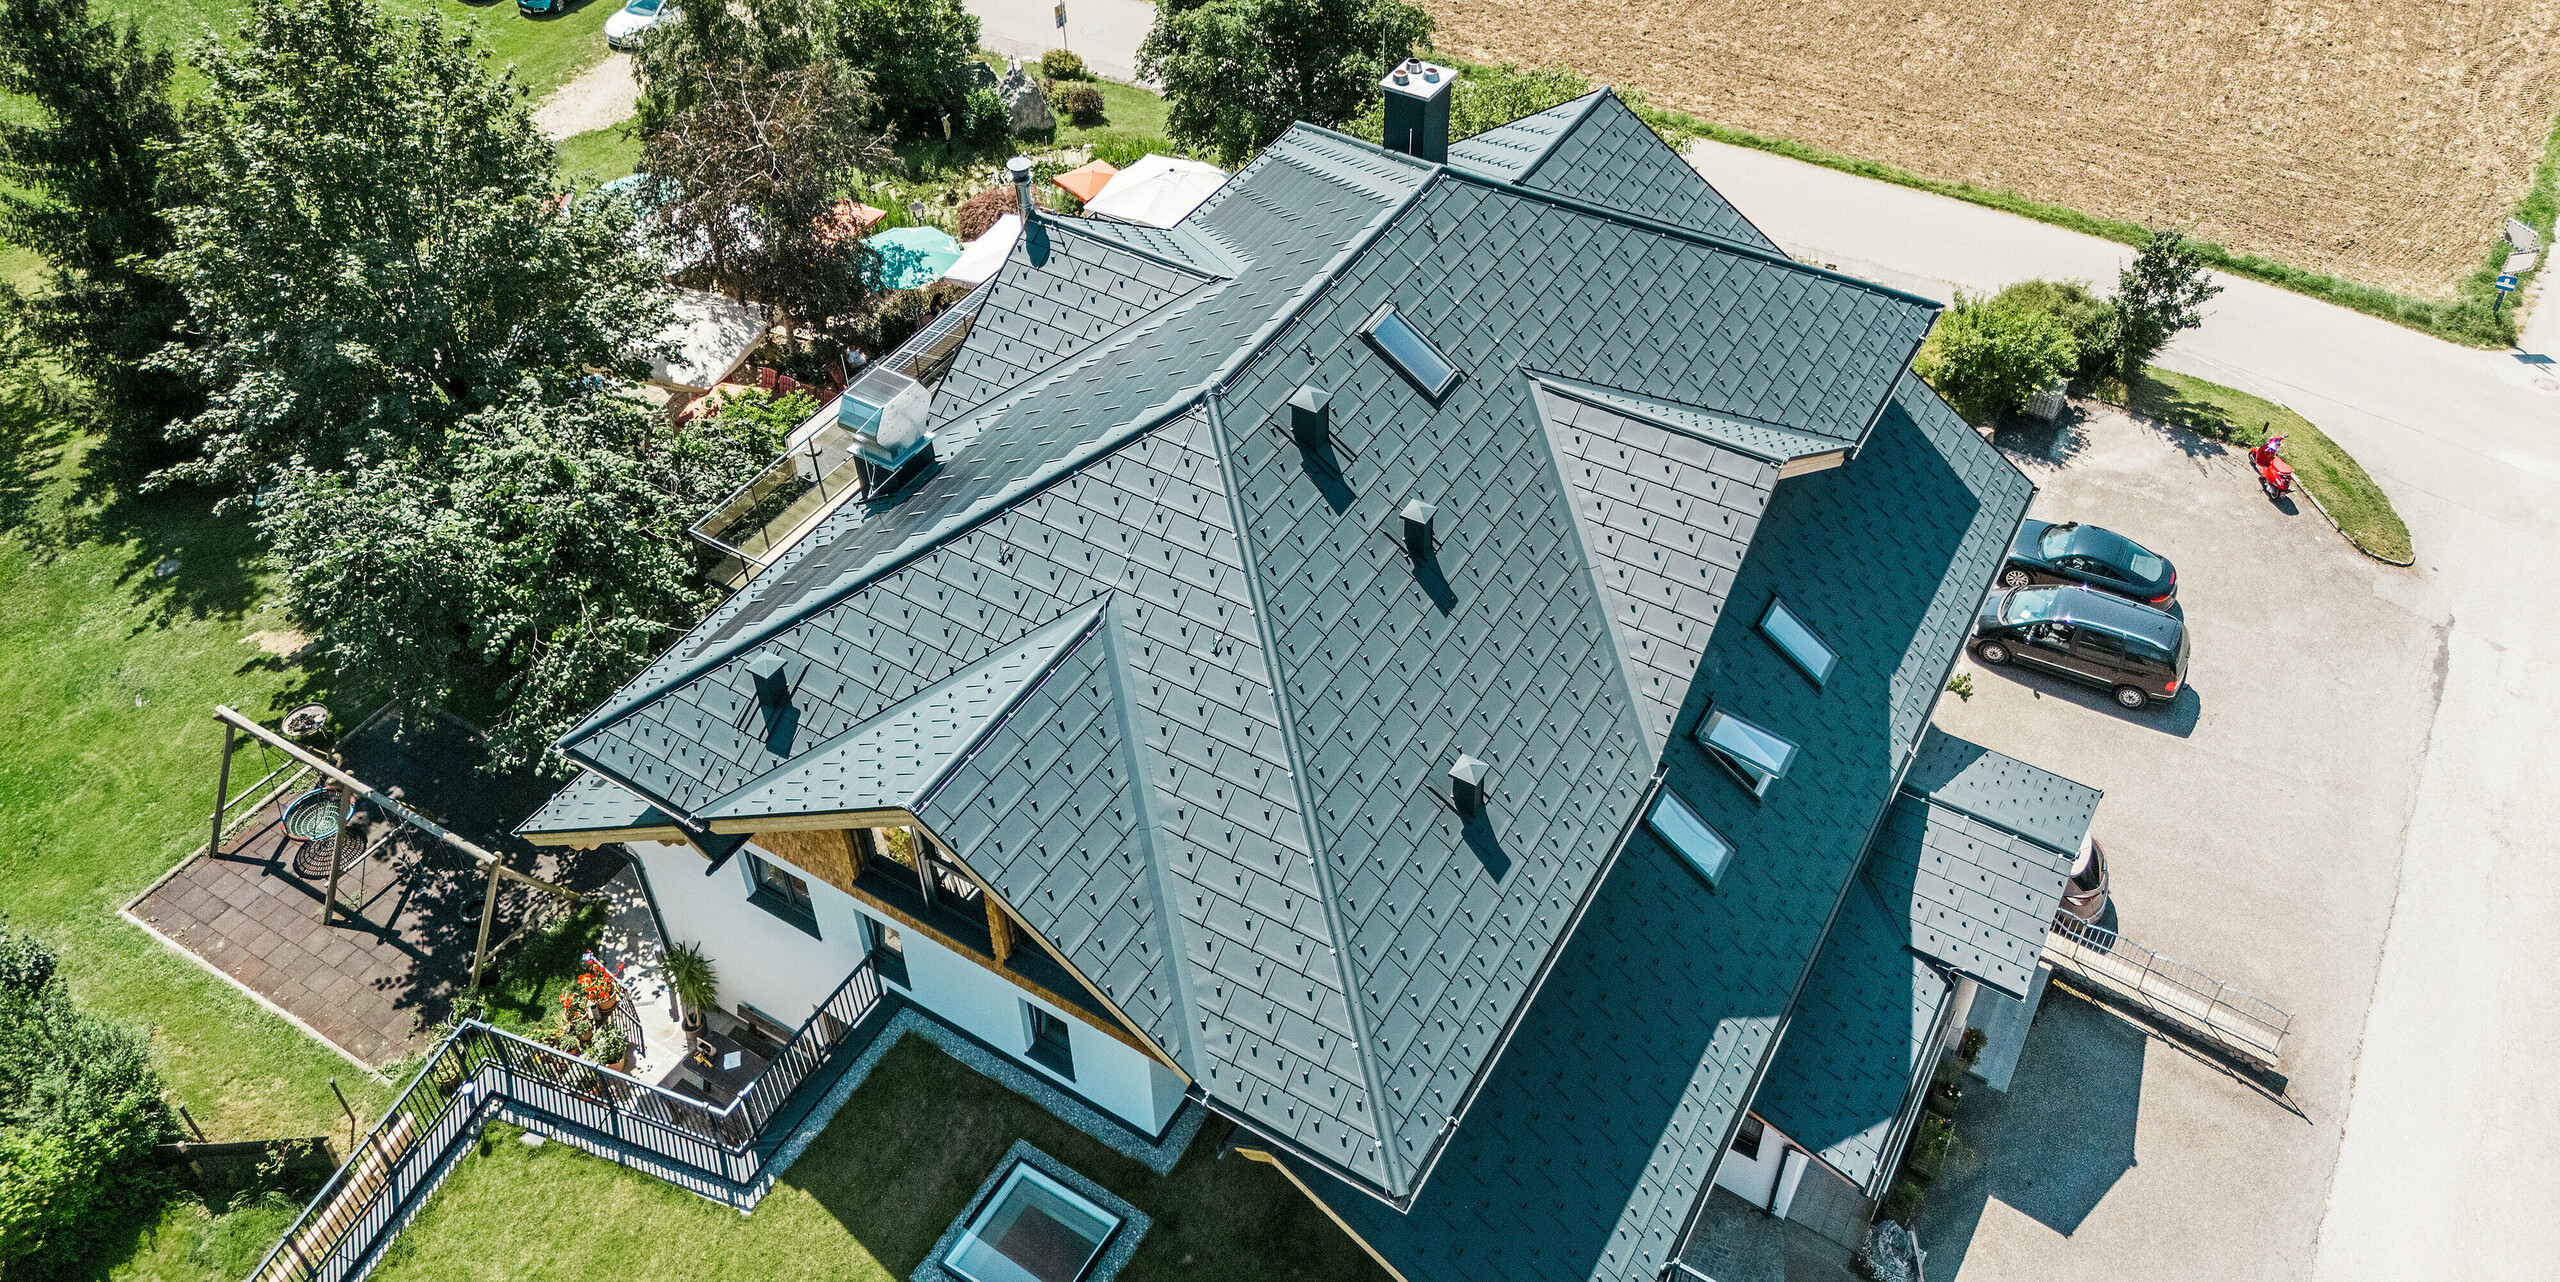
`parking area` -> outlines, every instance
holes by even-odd
[[[2193,649],[2187,684],[2173,704],[2126,712],[2101,690],[1965,658],[1975,697],[1942,699],[1936,719],[1946,730],[2104,790],[2094,829],[2110,855],[2113,905],[2106,925],[2294,1013],[2291,1035],[2275,1077],[2258,1082],[2057,991],[2048,998],[2007,1097],[1978,1088],[1966,1100],[1958,1131],[1975,1152],[1933,1191],[1918,1224],[1931,1279],[2300,1279],[2310,1272],[2399,875],[2401,853],[2443,673],[2443,640],[2435,626],[2388,600],[2408,573],[2362,558],[2311,508],[2266,499],[2236,449],[2083,404],[2057,429],[2002,433],[1998,441],[2040,486],[2031,515],[2111,527],[2172,559]]]

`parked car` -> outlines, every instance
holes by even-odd
[[[2095,924],[2103,913],[2108,902],[2108,871],[2103,849],[2092,834],[2084,839],[2065,886],[2061,904],[2062,911],[2082,922]]]
[[[2030,519],[2022,523],[1999,581],[2003,587],[2014,588],[2053,583],[2081,583],[2156,607],[2167,607],[2175,599],[2175,568],[2165,559],[2113,531],[2076,522],[2050,523]]]
[[[604,24],[604,34],[609,46],[617,49],[634,47],[657,23],[673,19],[681,10],[668,0],[628,0],[624,7],[609,17]]]
[[[2108,688],[2120,706],[2137,710],[2154,700],[2173,700],[2185,680],[2190,648],[2182,621],[2158,610],[2083,586],[2033,586],[1991,591],[1979,613],[1973,651],[1983,663],[1997,665],[2018,662]]]
[[[566,0],[517,0],[520,13],[528,15],[558,13],[564,9]]]

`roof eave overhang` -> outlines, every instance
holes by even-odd
[[[708,831],[721,834],[749,834],[761,832],[834,830],[891,826],[918,826],[918,821],[912,810],[902,807],[885,807],[753,816],[727,816],[709,820]]]

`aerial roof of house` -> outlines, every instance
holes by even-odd
[[[1924,300],[1788,261],[1606,91],[1460,143],[1442,166],[1299,125],[1175,229],[1040,218],[989,285],[969,338],[933,396],[935,467],[879,501],[839,510],[561,741],[588,771],[526,830],[591,833],[612,816],[718,834],[902,805],[1222,1107],[1307,1173],[1346,1181],[1324,1200],[1430,1278],[1510,1160],[1562,1163],[1581,1123],[1466,1125],[1468,1117],[1536,1112],[1540,1066],[1614,1064],[1591,1039],[1646,1038],[1657,1050],[1617,1097],[1606,1172],[1555,1173],[1577,1220],[1549,1247],[1591,1265],[1677,1230],[1741,1103],[2025,505],[2027,483],[1905,370],[1936,309]],[[1741,794],[1686,736],[1709,701],[1798,738],[1800,761],[1766,801]],[[1644,828],[1644,804],[1668,785],[1742,851],[1725,885],[1711,888]],[[1838,652],[1838,672],[1811,683],[1752,630],[1775,592]],[[1585,1025],[1544,987],[1646,1015],[1642,1028]],[[943,736],[867,779],[845,767],[891,749],[896,725]],[[752,667],[779,659],[787,704],[761,701]],[[1486,764],[1480,796],[1459,796],[1450,768],[1463,755]],[[1671,1012],[1646,987],[1669,976],[1693,1000]]]

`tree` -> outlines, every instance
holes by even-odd
[[[629,213],[613,201],[565,202],[550,145],[532,130],[520,90],[506,73],[491,74],[470,37],[451,35],[436,17],[389,18],[367,0],[314,0],[254,8],[237,45],[202,41],[192,55],[208,82],[168,163],[190,202],[172,211],[178,242],[162,266],[188,297],[198,345],[166,350],[162,359],[210,387],[210,404],[184,427],[206,451],[166,476],[258,486],[280,469],[327,472],[434,454],[444,433],[469,416],[515,396],[528,376],[569,377],[597,369],[638,374],[667,317],[656,266],[629,241]]]
[[[2073,369],[2077,355],[2068,329],[2051,314],[2028,308],[1961,299],[1937,321],[1914,362],[1914,369],[1970,423],[1987,423],[2018,406]]]
[[[91,1260],[119,1226],[155,1203],[160,1177],[151,1159],[154,1146],[178,1138],[176,1122],[150,1058],[149,1037],[76,1006],[59,974],[56,954],[39,940],[10,931],[0,919],[0,1275],[35,1280],[95,1275]]]
[[[2113,374],[2118,330],[2115,309],[2109,302],[2093,296],[2085,282],[2032,279],[2009,285],[1990,300],[1992,306],[2041,312],[2053,316],[2071,336],[2077,355],[2072,377],[2080,381],[2090,381]]]
[[[1391,63],[1410,57],[1434,29],[1430,15],[1400,0],[1163,0],[1139,54],[1139,74],[1162,81],[1168,106],[1168,129],[1176,140],[1215,155],[1224,164],[1238,166],[1300,120],[1329,127],[1353,118],[1379,91],[1376,85]]]
[[[560,397],[528,392],[457,424],[448,453],[437,459],[388,461],[342,472],[296,469],[259,516],[296,614],[313,622],[333,667],[372,694],[409,711],[438,708],[464,687],[491,690],[506,705],[491,733],[503,761],[533,761],[562,732],[637,672],[717,598],[699,582],[684,526],[780,453],[783,431],[751,414],[707,419],[675,430],[632,397],[606,392]]]
[[[739,9],[704,3],[686,8],[679,23],[643,43],[637,71],[645,91],[641,163],[663,237],[687,257],[697,255],[707,283],[774,310],[777,322],[822,330],[840,344],[868,298],[861,269],[862,242],[832,216],[839,194],[891,156],[886,135],[870,127],[876,104],[861,73],[822,55],[810,12],[796,0],[758,0]]]
[[[2203,304],[2222,291],[2208,280],[2205,262],[2176,231],[2157,231],[2120,273],[2114,304],[2117,325],[2113,373],[2131,381],[2175,334],[2201,324]]]
[[[834,7],[836,56],[849,67],[865,76],[877,98],[881,121],[899,126],[910,136],[939,135],[939,116],[946,111],[956,112],[971,82],[971,67],[977,56],[981,20],[966,11],[959,0],[839,0]]]
[[[146,44],[134,22],[91,21],[86,0],[0,0],[0,90],[26,103],[30,117],[0,124],[0,174],[18,191],[0,195],[0,235],[43,256],[50,267],[49,289],[26,307],[30,329],[95,389],[113,448],[146,465],[168,461],[163,429],[171,419],[194,413],[200,402],[189,381],[171,371],[144,368],[144,361],[168,341],[186,309],[180,290],[151,270],[151,262],[173,246],[174,234],[159,202],[160,151],[178,136],[178,118],[168,95],[176,61],[167,50]]]

